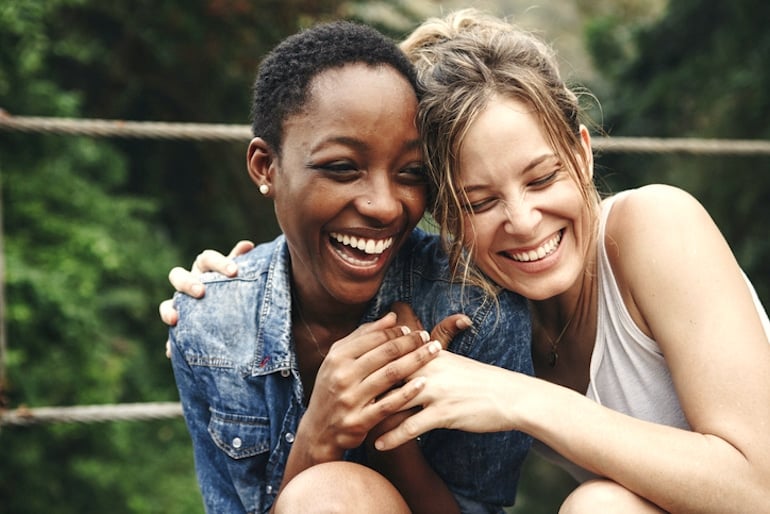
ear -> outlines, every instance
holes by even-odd
[[[580,136],[581,145],[584,157],[581,161],[585,163],[585,168],[584,172],[588,174],[587,178],[591,180],[593,179],[593,155],[590,134],[586,126],[581,124],[579,136]]]
[[[255,136],[250,143],[247,152],[247,167],[249,175],[253,182],[259,187],[265,185],[269,187],[269,192],[264,196],[271,197],[273,193],[273,185],[272,181],[274,172],[277,165],[277,157],[271,146],[261,138]]]

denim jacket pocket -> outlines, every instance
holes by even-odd
[[[241,459],[255,456],[270,450],[270,429],[268,419],[259,417],[220,412],[212,409],[208,427],[208,431],[214,442],[225,454],[234,459]]]

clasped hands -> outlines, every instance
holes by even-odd
[[[376,439],[378,449],[391,449],[413,439],[425,431],[409,423],[409,417],[420,405],[417,398],[427,381],[421,372],[428,371],[428,365],[442,354],[453,355],[443,351],[457,334],[471,326],[471,320],[461,313],[449,316],[436,325],[428,336],[419,319],[408,304],[398,302],[391,307],[392,312],[377,321],[365,324],[335,343],[319,369],[303,424],[309,424],[315,428],[302,433],[313,434],[313,448],[326,455],[320,460],[339,458],[345,449],[358,447],[365,439],[372,442]],[[231,259],[255,247],[250,241],[239,241],[227,256],[213,250],[207,250],[198,255],[189,271],[181,267],[174,267],[169,274],[169,280],[176,290],[198,298],[205,296],[205,289],[198,276],[205,271],[215,271],[228,276],[237,276],[237,266]],[[171,298],[159,305],[160,318],[168,325],[174,326],[179,318]],[[379,444],[384,433],[387,443]],[[166,355],[171,355],[167,340]]]

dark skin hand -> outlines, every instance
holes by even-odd
[[[371,465],[390,480],[398,489],[414,513],[430,513],[443,514],[460,513],[453,496],[444,483],[426,462],[416,441],[412,441],[390,451],[382,452],[374,449],[373,443],[379,435],[398,425],[410,412],[403,412],[392,415],[373,428],[366,437],[367,446]],[[173,269],[169,275],[170,283],[178,290],[196,297],[203,297],[205,289],[196,277],[203,271],[218,271],[228,276],[237,275],[237,268],[232,258],[248,251],[255,246],[251,241],[240,241],[227,256],[211,250],[205,251],[198,255],[190,271],[179,268]],[[439,341],[445,349],[457,334],[471,326],[470,318],[461,314],[456,314],[441,321],[431,332],[431,339]],[[398,324],[407,326],[414,331],[422,330],[422,323],[408,304],[398,301],[390,309],[398,315]],[[170,299],[161,303],[159,307],[161,318],[167,325],[175,325],[178,315]]]
[[[410,415],[412,411],[404,411],[392,415],[370,430],[366,440],[368,458],[371,466],[389,479],[398,489],[414,513],[432,513],[439,514],[460,513],[459,508],[453,495],[441,478],[432,470],[425,461],[417,441],[412,441],[395,449],[383,452],[374,449],[373,444],[377,437],[398,425],[404,419]],[[443,319],[431,332],[431,339],[440,341],[444,350],[456,335],[471,326],[470,319],[460,313]],[[399,325],[405,325],[414,331],[423,329],[422,323],[408,304],[401,302],[395,302],[390,309],[397,314]]]

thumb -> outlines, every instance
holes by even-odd
[[[451,315],[445,318],[435,326],[431,332],[431,339],[440,341],[445,350],[454,338],[461,332],[472,326],[472,322],[468,316],[460,313]]]

